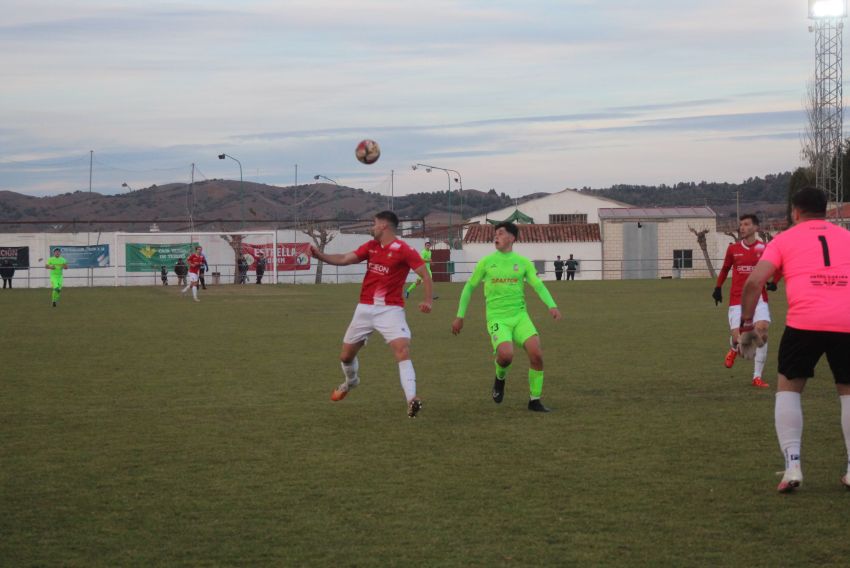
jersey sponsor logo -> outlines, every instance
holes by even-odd
[[[753,271],[755,266],[751,265],[737,265],[735,268],[737,272],[742,273],[749,273]]]
[[[389,274],[390,268],[384,265],[370,262],[368,264],[368,269],[369,271],[384,275]]]
[[[515,284],[519,282],[519,278],[492,278],[491,281],[492,284]]]
[[[810,283],[816,287],[833,287],[842,288],[847,287],[850,282],[850,277],[845,274],[814,274],[810,276]]]

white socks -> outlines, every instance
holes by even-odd
[[[407,400],[410,401],[416,396],[416,378],[414,368],[411,360],[407,359],[398,363],[401,385],[404,391]]]
[[[342,363],[341,361],[341,367],[345,376],[346,382],[347,384],[355,386],[359,383],[359,378],[358,374],[359,366],[359,362],[356,356],[350,364]]]
[[[198,288],[193,286],[192,289],[192,294],[194,299],[197,300],[198,298]]]
[[[768,344],[766,342],[762,347],[758,347],[756,351],[754,363],[754,378],[758,377],[762,377],[763,371],[767,357]]]
[[[850,395],[843,396],[840,396],[841,408],[841,421],[844,438],[848,454],[848,466],[847,470],[850,474]]]
[[[786,470],[792,465],[800,465],[801,440],[803,425],[803,418],[800,393],[788,391],[781,391],[776,393],[775,402],[775,426],[780,447],[783,453]],[[842,397],[842,410],[847,403],[843,399],[848,397]],[[848,422],[850,422],[850,409],[848,409]],[[849,431],[845,429],[845,440]],[[842,425],[844,422],[844,410],[842,416]]]

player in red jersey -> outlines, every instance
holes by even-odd
[[[319,260],[334,265],[348,265],[368,261],[358,305],[344,337],[340,358],[345,380],[331,395],[331,401],[341,401],[355,387],[360,383],[357,354],[373,331],[379,331],[393,351],[398,364],[401,384],[407,400],[409,417],[414,418],[422,407],[422,402],[416,395],[416,378],[409,351],[411,333],[405,319],[403,289],[409,270],[414,270],[424,284],[424,298],[418,308],[424,313],[430,313],[432,305],[432,280],[425,264],[418,252],[396,237],[398,217],[392,211],[383,211],[375,215],[371,233],[374,238],[353,251],[345,254],[326,254],[311,245],[312,255]]]
[[[731,346],[725,358],[725,367],[732,368],[736,357],[741,317],[741,293],[748,277],[759,260],[765,248],[765,244],[756,238],[760,222],[755,214],[746,214],[739,218],[739,232],[740,240],[728,246],[723,266],[720,271],[712,297],[718,305],[722,300],[722,287],[730,270],[733,270],[732,283],[729,302],[728,317],[731,333]],[[763,290],[755,312],[755,324],[766,339],[770,318],[767,293]],[[767,356],[767,342],[763,346],[758,348],[755,359],[752,385],[761,388],[770,387],[761,377]],[[767,289],[775,290],[777,285],[773,282],[767,285]]]
[[[191,287],[194,301],[200,301],[198,297],[198,289],[200,272],[202,267],[206,261],[202,253],[202,246],[197,246],[194,253],[190,255],[187,259],[189,279],[189,285],[181,291],[184,293]]]
[[[786,282],[788,305],[785,331],[780,342],[778,358],[778,384],[775,402],[775,424],[778,440],[785,459],[785,472],[777,489],[781,492],[790,492],[802,484],[800,455],[803,424],[801,394],[822,355],[826,355],[840,397],[842,430],[848,457],[846,474],[840,479],[843,486],[850,488],[850,232],[825,220],[827,200],[823,191],[810,186],[794,194],[791,199],[793,227],[781,233],[769,243],[762,257],[745,284],[742,301],[742,342],[760,344],[761,332],[754,328],[753,320],[759,293],[772,274],[781,270]]]

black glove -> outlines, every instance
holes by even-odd
[[[715,287],[713,292],[712,297],[715,301],[715,305],[721,304],[722,300],[722,292],[720,287]]]
[[[772,291],[777,291],[777,286],[776,282],[768,282],[766,285],[766,290],[769,291],[774,292]]]

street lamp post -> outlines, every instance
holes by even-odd
[[[314,180],[318,181],[319,179],[323,179],[331,182],[337,185],[338,186],[340,185],[337,181],[331,178],[327,177],[323,175],[318,174],[313,176]]]
[[[239,166],[240,174],[240,201],[241,219],[242,229],[246,228],[245,227],[245,220],[244,197],[244,186],[242,165],[240,161],[236,158],[232,156],[224,153],[218,155],[219,160],[224,160],[225,158],[229,158],[237,162]]]
[[[128,190],[132,192],[133,190],[133,188],[129,186],[130,185],[125,182],[123,184],[122,182],[122,187],[126,187]]]
[[[433,170],[440,170],[445,172],[447,176],[449,201],[449,244],[451,249],[454,249],[453,240],[452,209],[451,204],[451,183],[452,179],[451,174],[455,174],[457,177],[453,179],[460,184],[461,224],[463,223],[463,200],[462,177],[460,173],[456,170],[430,165],[418,163],[411,167],[414,171],[421,167],[425,168],[425,172],[429,173]]]

